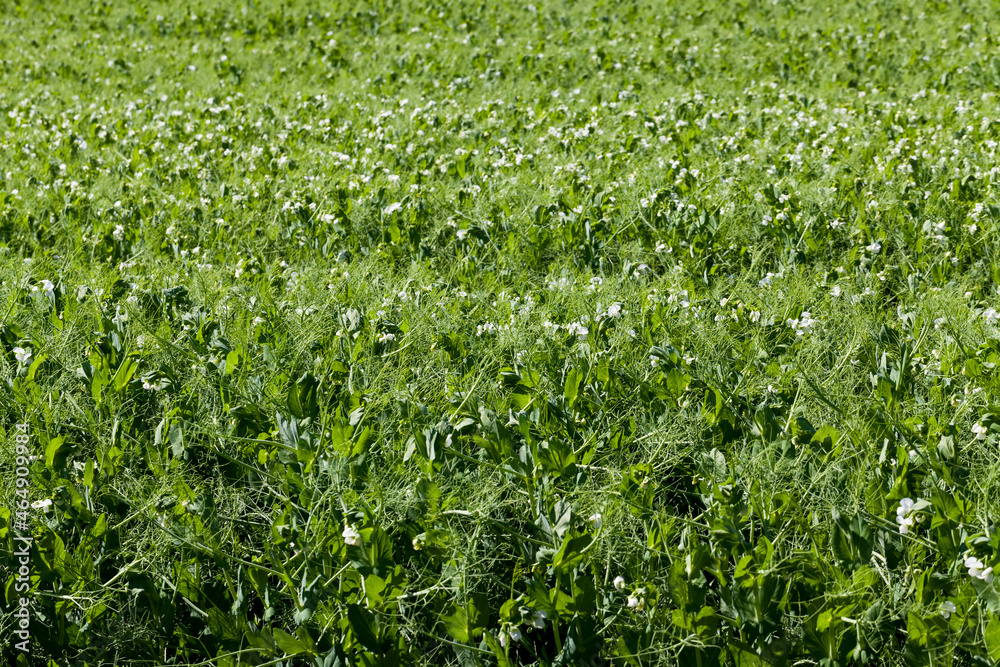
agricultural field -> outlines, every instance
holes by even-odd
[[[990,2],[636,0],[359,2],[121,2],[0,2],[0,665],[176,665],[236,667],[449,666],[991,666],[1000,660],[1000,412],[1000,33],[1000,5]]]

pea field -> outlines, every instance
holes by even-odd
[[[1000,5],[991,1],[785,0],[376,1],[239,0],[39,2],[0,0],[0,664],[18,667],[179,666],[711,667],[995,666],[1000,656],[1000,385]]]

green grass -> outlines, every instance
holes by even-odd
[[[982,571],[1000,561],[1000,476],[997,469],[1000,260],[996,246],[1000,75],[993,3],[470,3],[67,3],[5,3],[0,51],[0,445],[4,454],[0,509],[3,663],[23,665],[789,665],[988,665],[1000,660],[1000,590]],[[18,539],[30,532],[30,652],[18,650]],[[29,531],[18,524],[18,502],[32,502]]]

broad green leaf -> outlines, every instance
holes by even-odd
[[[470,641],[469,618],[467,610],[461,605],[452,602],[446,609],[446,613],[442,613],[439,617],[450,636],[460,643],[467,643]]]
[[[347,614],[350,626],[356,637],[363,647],[371,651],[376,653],[380,651],[380,646],[377,637],[377,632],[374,615],[370,612],[355,603],[348,606]]]
[[[583,560],[586,550],[590,547],[593,542],[593,536],[588,534],[572,536],[573,531],[569,531],[566,535],[560,548],[553,557],[553,567],[558,571],[569,571]]]
[[[88,488],[93,488],[95,472],[95,459],[89,459],[87,461],[83,478],[83,484]]]
[[[126,357],[122,362],[115,375],[113,381],[113,390],[117,393],[121,393],[126,385],[130,382],[136,371],[139,365],[137,360],[131,357]]]
[[[984,637],[986,646],[990,659],[995,663],[1000,663],[1000,616],[995,616],[990,619],[986,625]]]
[[[566,376],[564,391],[564,397],[568,407],[572,407],[576,402],[581,384],[584,379],[583,373],[575,367],[570,369]]]
[[[47,468],[52,469],[61,468],[67,454],[67,452],[62,450],[66,442],[64,436],[57,436],[49,440],[45,450],[45,464]]]
[[[32,362],[26,375],[26,380],[29,382],[34,382],[37,373],[40,367],[49,356],[41,352]]]
[[[238,348],[237,350],[233,350],[227,353],[225,363],[225,369],[224,374],[228,376],[232,374],[240,362],[242,356],[241,352]]]
[[[273,639],[278,647],[288,655],[292,656],[307,653],[308,649],[306,645],[297,638],[278,628],[272,631]]]
[[[185,445],[184,432],[182,424],[178,422],[172,422],[169,427],[168,436],[173,456],[177,459],[187,459],[187,453]]]

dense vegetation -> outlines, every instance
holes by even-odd
[[[5,3],[0,18],[0,446],[5,456],[0,495],[1,635],[17,629],[18,499],[31,500],[31,653],[2,645],[3,664],[74,665],[717,665],[990,665],[1000,659],[1000,596],[991,568],[1000,561],[1000,338],[998,233],[1000,10],[994,2],[542,2],[93,2]],[[31,456],[29,491],[15,484],[18,455]]]

